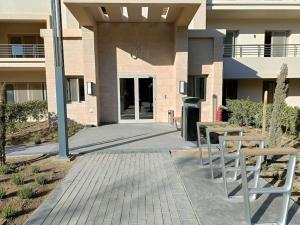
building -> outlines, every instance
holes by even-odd
[[[201,97],[201,118],[204,122],[213,120],[216,108],[227,98],[249,98],[255,101],[262,101],[263,91],[268,90],[271,97],[274,90],[275,79],[279,73],[281,64],[286,63],[289,67],[289,91],[287,101],[289,105],[300,106],[300,71],[297,67],[300,63],[300,0],[207,0],[116,0],[62,0],[62,10],[68,117],[83,124],[96,125],[107,123],[138,122],[168,122],[168,110],[174,110],[176,116],[181,116],[182,97],[187,95]],[[49,112],[56,112],[56,92],[54,70],[53,37],[52,39],[50,0],[0,0],[0,80],[7,83],[7,102],[19,102],[36,99],[47,99]],[[187,84],[186,93],[179,93],[179,84],[183,81]],[[87,83],[93,87],[91,92],[87,92]]]

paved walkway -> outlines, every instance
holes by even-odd
[[[160,123],[150,123],[148,124],[115,124],[92,128],[87,128],[81,131],[74,136],[70,138],[69,142],[70,148],[70,152],[74,154],[80,153],[103,152],[157,152],[168,151],[172,149],[184,149],[196,147],[195,143],[185,142],[180,136],[180,131],[178,131],[173,127],[168,124]],[[33,146],[21,146],[8,148],[8,156],[21,155],[43,154],[50,153],[57,153],[58,149],[56,144],[43,144],[45,145]]]
[[[169,153],[134,153],[122,154],[98,153],[81,156],[71,171],[49,198],[33,215],[26,225],[58,225],[76,224],[81,225],[87,224],[120,225],[118,224],[135,225],[199,225],[193,209]]]
[[[190,197],[193,206],[201,222],[201,225],[247,225],[245,221],[244,206],[243,201],[229,200],[225,198],[224,187],[222,181],[212,181],[210,178],[210,171],[209,167],[203,168],[199,166],[200,162],[199,158],[185,157],[187,158],[178,158],[175,160],[175,164],[180,172],[181,177],[186,187],[187,192]],[[276,222],[279,218],[282,201],[281,196],[275,195],[270,195],[266,194],[261,196],[255,201],[251,203],[253,220],[257,224],[271,224],[271,222]],[[300,225],[300,208],[298,204],[292,201],[291,200],[288,218],[287,225]],[[229,193],[236,196],[238,195],[242,196],[241,184],[237,182],[229,182]],[[260,181],[261,186],[264,186],[267,182],[262,179]],[[219,169],[215,169],[215,175],[217,176],[221,172]]]

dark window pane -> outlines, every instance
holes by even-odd
[[[188,79],[188,96],[193,97],[197,97],[201,99],[201,100],[205,100],[206,98],[206,77],[200,76],[189,76]]]
[[[84,84],[84,80],[85,79],[81,78],[79,80],[79,101],[85,101],[85,95]]]

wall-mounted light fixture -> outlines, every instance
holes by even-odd
[[[90,95],[94,95],[95,91],[94,88],[95,90],[94,86],[95,88],[95,84],[92,82],[87,82],[87,94]]]
[[[179,93],[182,94],[186,94],[187,84],[187,82],[185,81],[179,81]]]

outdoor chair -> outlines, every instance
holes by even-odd
[[[207,127],[206,130],[207,144],[208,148],[209,162],[210,167],[211,179],[215,179],[214,172],[214,168],[216,168],[216,166],[214,164],[214,160],[216,159],[220,159],[220,151],[221,147],[220,146],[220,142],[218,138],[217,142],[218,140],[218,144],[217,145],[213,145],[211,141],[211,134],[213,133],[217,134],[218,132],[219,134],[221,133],[225,136],[227,136],[229,134],[234,134],[238,133],[238,134],[241,138],[243,135],[243,128],[239,127]],[[214,157],[213,156],[213,152],[214,146],[216,146],[218,155]],[[218,168],[222,168],[222,164],[218,166]],[[238,159],[236,159],[236,164],[238,164]]]
[[[243,197],[241,196],[229,196],[228,190],[228,186],[227,182],[232,181],[236,181],[238,173],[241,170],[240,165],[240,152],[242,148],[244,142],[252,142],[252,146],[259,144],[259,148],[260,150],[264,149],[265,143],[265,137],[261,136],[220,136],[219,138],[221,154],[222,177],[224,188],[225,196],[229,199]],[[260,155],[256,160],[255,166],[247,166],[246,171],[254,173],[253,183],[253,187],[256,188],[258,187],[259,175],[261,167],[262,162],[262,158]],[[238,143],[236,151],[228,151],[228,142],[234,143]],[[235,160],[234,167],[230,164],[226,166],[226,160]],[[234,172],[233,178],[229,179],[227,176],[227,172]],[[251,200],[256,200],[256,194],[251,195]]]
[[[271,149],[265,149],[261,150],[253,149],[248,149],[242,150],[240,156],[243,192],[244,198],[245,212],[246,220],[248,225],[252,225],[250,201],[250,196],[258,194],[283,194],[282,202],[282,206],[279,221],[276,223],[273,222],[268,224],[286,225],[289,205],[292,188],[295,175],[295,171],[297,160],[297,150],[293,148],[273,148]],[[249,188],[248,183],[247,176],[246,157],[256,157],[259,162],[264,156],[285,156],[283,155],[289,156],[287,172],[286,176],[285,183],[282,187],[265,187],[257,188],[259,187]]]

